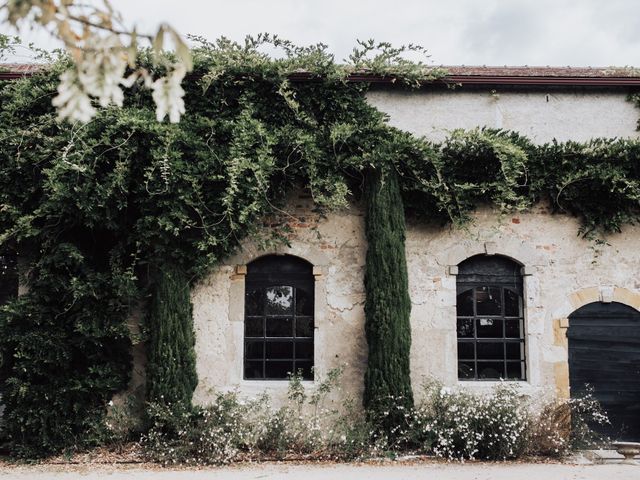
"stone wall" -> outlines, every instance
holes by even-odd
[[[592,301],[618,301],[640,309],[640,260],[637,249],[640,227],[627,227],[623,233],[609,236],[607,245],[598,245],[577,236],[579,223],[570,216],[552,215],[544,205],[537,205],[531,212],[503,217],[488,208],[477,212],[473,223],[464,229],[408,223],[406,243],[412,311],[412,380],[418,397],[422,381],[432,375],[450,386],[461,384],[479,389],[490,387],[494,382],[458,382],[456,348],[456,266],[468,257],[482,253],[506,255],[524,266],[527,381],[522,383],[523,389],[535,394],[545,390],[568,395],[567,348],[565,334],[570,312]],[[367,348],[364,333],[364,264],[366,251],[363,212],[357,205],[346,211],[319,216],[307,195],[297,194],[279,219],[266,219],[264,231],[290,229],[287,234],[290,246],[261,251],[257,242],[247,242],[241,252],[216,269],[192,290],[199,382],[194,401],[206,404],[217,391],[234,389],[251,396],[268,390],[276,399],[286,394],[287,381],[246,381],[242,379],[243,339],[244,265],[267,253],[294,254],[313,263],[316,281],[315,334],[316,378],[322,378],[329,369],[347,363],[342,394],[361,399]],[[487,92],[412,92],[380,91],[369,94],[370,101],[390,114],[392,125],[439,140],[449,128],[487,126],[519,130],[540,143],[554,138],[580,140],[601,136],[634,137],[638,112],[620,93],[556,92],[513,93],[491,95]]]
[[[640,307],[640,281],[635,272],[640,271],[640,259],[637,254],[637,239],[640,235],[640,228],[632,227],[607,239],[609,245],[598,245],[577,236],[578,222],[570,216],[550,214],[542,204],[530,212],[504,217],[487,208],[477,212],[473,223],[465,229],[408,224],[406,245],[412,312],[412,380],[418,397],[421,383],[432,376],[451,386],[460,384],[481,389],[491,387],[495,382],[458,382],[456,348],[456,287],[455,266],[470,256],[483,253],[505,255],[524,265],[525,312],[527,364],[527,381],[522,383],[523,389],[532,393],[544,390],[567,395],[567,351],[562,328],[566,328],[566,319],[573,310],[592,301],[616,301]],[[197,402],[206,403],[215,391],[237,389],[246,395],[256,395],[268,389],[276,398],[286,393],[287,381],[251,381],[242,379],[244,275],[238,274],[237,268],[266,253],[286,253],[299,256],[316,265],[316,304],[315,359],[317,375],[321,379],[328,369],[347,363],[344,393],[360,399],[366,356],[363,303],[364,299],[363,279],[366,248],[362,211],[357,207],[321,218],[299,202],[292,210],[290,246],[264,252],[249,242],[242,252],[211,273],[193,292],[199,383],[195,397]]]
[[[265,381],[243,380],[244,275],[242,267],[262,255],[275,253],[296,255],[314,264],[315,288],[315,344],[314,351],[316,379],[322,379],[329,369],[346,365],[344,377],[345,390],[342,394],[358,399],[362,397],[362,380],[366,364],[367,348],[364,333],[364,291],[363,280],[366,249],[363,212],[357,207],[325,217],[313,211],[313,203],[308,195],[298,193],[292,197],[289,209],[278,218],[265,220],[265,231],[272,229],[282,232],[290,228],[287,234],[289,246],[279,246],[274,249],[261,250],[256,242],[246,242],[241,251],[218,268],[193,289],[194,323],[196,334],[196,348],[199,383],[194,396],[195,402],[206,403],[216,391],[236,389],[252,397],[266,390],[278,400],[286,393],[287,381]]]

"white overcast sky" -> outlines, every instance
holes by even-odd
[[[428,48],[433,64],[463,65],[640,66],[640,0],[376,0],[159,0],[112,0],[113,6],[121,12],[130,25],[136,24],[139,31],[154,31],[160,22],[166,21],[183,34],[197,34],[212,40],[222,35],[241,41],[246,34],[274,33],[300,44],[326,42],[338,60],[344,59],[358,38],[390,42],[394,44],[415,43]],[[46,35],[22,31],[23,38],[45,48],[56,46]],[[9,28],[3,23],[0,32],[11,33]]]

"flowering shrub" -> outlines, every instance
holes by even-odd
[[[149,459],[160,463],[221,464],[236,460],[295,457],[342,460],[407,452],[430,453],[449,460],[482,459],[513,459],[528,455],[563,456],[573,449],[592,446],[600,440],[589,425],[608,422],[597,401],[590,395],[576,399],[545,401],[537,404],[514,384],[504,383],[489,392],[477,393],[464,389],[453,390],[434,382],[426,384],[424,399],[415,410],[407,410],[401,402],[388,401],[389,409],[366,417],[351,399],[329,409],[324,405],[330,392],[339,387],[342,368],[330,371],[326,379],[309,392],[302,383],[302,376],[295,375],[290,378],[287,402],[281,408],[274,409],[267,393],[248,401],[241,399],[236,392],[220,393],[210,406],[189,408],[179,405],[150,404],[149,411],[151,426],[141,441]],[[386,415],[405,419],[389,434],[377,426],[384,424]]]
[[[426,401],[415,410],[414,427],[424,432],[423,437],[431,443],[430,447],[435,455],[450,459],[471,459],[475,458],[496,459],[514,458],[520,456],[527,450],[527,434],[531,420],[531,414],[518,396],[516,386],[503,385],[487,395],[475,394],[465,390],[453,391],[445,387],[438,388],[430,387]],[[423,445],[427,450],[430,445]]]
[[[373,431],[362,414],[358,414],[351,400],[345,401],[341,409],[324,407],[327,396],[335,388],[339,388],[339,379],[342,373],[342,367],[329,372],[326,379],[314,388],[313,393],[307,394],[300,375],[293,375],[289,381],[288,400],[281,408],[274,409],[269,396],[265,394],[248,401],[239,398],[236,392],[219,393],[210,406],[186,408],[183,404],[170,405],[159,403],[150,403],[148,410],[150,425],[148,432],[142,437],[141,442],[148,459],[165,464],[185,463],[192,464],[225,464],[241,458],[281,458],[294,455],[322,459],[348,459],[371,455],[386,448],[383,439],[372,437]]]
[[[411,424],[406,433],[407,438],[417,442],[421,449],[450,460],[479,459],[511,459],[529,455],[561,456],[573,449],[593,445],[602,440],[589,427],[595,423],[602,424],[608,421],[595,398],[591,394],[581,398],[563,400],[555,399],[537,404],[529,397],[522,394],[516,384],[501,384],[488,393],[475,393],[465,389],[453,390],[434,382],[427,384],[425,400],[415,410]]]

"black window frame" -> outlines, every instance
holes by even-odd
[[[526,330],[522,266],[507,257],[496,255],[478,255],[460,263],[456,280],[456,342],[458,373],[458,381],[497,381],[502,380],[527,382],[527,371]],[[498,291],[500,292],[499,313],[478,313],[478,294],[486,295],[490,297]],[[512,292],[517,300],[517,315],[512,311],[508,313],[505,298],[505,292]],[[494,358],[479,358],[479,349],[483,351],[483,356],[498,344],[502,346],[502,353]],[[481,366],[486,368],[501,365],[501,370],[497,376],[481,377]],[[490,336],[481,335],[482,322],[486,322],[487,330],[491,331],[496,324],[500,326],[501,333]],[[461,296],[471,290],[472,311],[468,311],[468,303],[465,309],[461,304]],[[510,325],[517,325],[516,335],[508,335],[507,330]],[[472,375],[463,373],[462,365],[472,366]],[[473,356],[466,356],[462,350],[471,350],[465,345],[472,345]],[[518,358],[514,358],[514,350],[519,351]],[[508,345],[519,345],[515,350]],[[519,370],[519,375],[512,374]],[[472,334],[466,334],[470,329]]]
[[[243,344],[243,379],[250,381],[274,381],[289,380],[290,374],[302,372],[303,380],[314,381],[315,350],[315,321],[314,310],[315,304],[313,266],[301,258],[290,255],[267,255],[248,264],[245,282]],[[273,293],[282,288],[291,289],[292,304],[289,312],[272,314],[268,312],[268,306],[264,296],[269,292]],[[290,318],[290,335],[270,335],[270,323],[279,321],[285,325]],[[286,357],[279,356],[275,358],[269,354],[269,350],[288,349],[290,344],[291,355]],[[262,311],[250,311],[253,307],[251,296],[263,297],[264,305],[255,307]],[[305,296],[304,312],[300,312],[298,303],[303,292]],[[285,364],[289,364],[287,369],[274,374],[274,369],[282,368]],[[262,322],[261,334],[256,334],[254,328]],[[307,335],[300,336],[299,331],[304,329]],[[262,373],[256,375],[258,364]],[[254,356],[256,351],[261,352],[260,357]]]

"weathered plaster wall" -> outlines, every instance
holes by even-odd
[[[435,141],[441,141],[455,128],[471,129],[484,126],[518,131],[538,143],[545,143],[555,138],[561,141],[569,140],[582,141],[597,137],[637,137],[636,127],[639,111],[622,92],[577,90],[573,91],[543,90],[531,92],[498,91],[471,91],[461,87],[455,90],[427,90],[416,92],[393,90],[373,90],[367,96],[369,102],[389,115],[391,125]]]
[[[229,259],[192,290],[199,384],[194,396],[195,402],[206,403],[216,391],[236,389],[250,397],[267,391],[277,400],[286,394],[287,381],[244,381],[243,374],[244,276],[238,268],[265,254],[276,253],[296,255],[314,264],[315,288],[315,365],[316,379],[324,378],[328,370],[346,364],[344,379],[345,390],[341,394],[358,399],[362,398],[362,384],[367,352],[364,330],[364,288],[363,283],[365,252],[363,213],[358,208],[331,214],[325,219],[313,211],[311,199],[304,195],[296,195],[285,215],[277,219],[266,219],[266,228],[282,229],[285,224],[291,229],[288,239],[290,246],[281,246],[271,250],[259,250],[254,242],[248,241],[241,252]]]
[[[637,240],[640,235],[640,228],[629,227],[621,234],[611,235],[607,240],[610,245],[599,246],[576,235],[579,225],[574,217],[549,214],[544,206],[538,206],[532,212],[504,217],[489,209],[480,210],[475,216],[475,222],[465,230],[414,225],[408,229],[407,244],[410,290],[413,304],[412,319],[412,375],[414,386],[419,385],[425,376],[434,375],[448,385],[462,384],[482,389],[491,386],[493,382],[457,382],[457,369],[455,317],[456,286],[455,266],[468,257],[484,253],[505,255],[524,265],[525,319],[527,362],[527,381],[522,385],[526,391],[548,390],[567,395],[568,378],[565,334],[566,318],[573,310],[593,301],[619,301],[633,306],[639,304],[640,282],[635,273],[640,269],[640,259],[637,254]]]
[[[608,245],[600,246],[576,236],[579,225],[574,217],[551,214],[541,205],[530,212],[504,217],[489,209],[477,211],[474,222],[464,230],[408,223],[406,244],[412,312],[412,381],[418,397],[422,381],[433,376],[450,386],[461,385],[482,389],[492,386],[494,382],[458,382],[455,319],[456,283],[455,266],[468,257],[483,253],[506,255],[524,265],[527,380],[521,384],[525,391],[567,394],[567,354],[565,336],[566,318],[576,308],[593,301],[619,301],[640,308],[640,258],[637,254],[637,240],[640,236],[640,228],[629,227],[623,233],[609,236]],[[366,358],[366,342],[364,337],[363,288],[364,261],[366,250],[362,212],[355,207],[346,212],[330,214],[324,219],[312,214],[307,206],[292,207],[290,246],[279,248],[276,252],[298,255],[316,265],[316,320],[315,359],[319,378],[329,369],[347,362],[344,383],[347,395],[360,399]],[[287,382],[244,381],[242,377],[243,307],[244,276],[236,274],[236,267],[265,254],[249,242],[242,252],[211,273],[193,292],[199,380],[195,401],[206,404],[216,390],[237,389],[250,397],[268,389],[277,400],[286,392]]]

